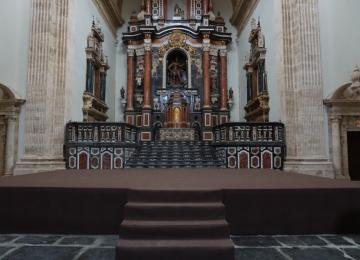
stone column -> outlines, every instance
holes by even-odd
[[[227,82],[227,51],[225,50],[220,50],[220,110],[223,111],[228,111],[228,100],[227,89],[228,91]]]
[[[28,69],[25,118],[24,155],[15,167],[15,174],[21,174],[58,169],[64,169],[65,165],[63,155],[64,133],[64,127],[66,120],[66,91],[69,86],[68,77],[69,58],[70,46],[68,46],[69,33],[69,20],[70,0],[31,0],[31,26],[29,34]]]
[[[326,142],[323,97],[323,85],[321,61],[320,33],[318,0],[282,0],[280,6],[282,13],[282,42],[278,45],[282,45],[283,59],[283,73],[279,74],[282,79],[279,89],[283,103],[281,109],[282,119],[286,127],[287,145],[287,160],[285,166],[285,170],[292,170],[308,174],[334,178],[333,169],[326,152]]]
[[[151,36],[147,34],[145,41],[145,46],[144,65],[144,97],[143,108],[146,109],[151,109],[151,79],[152,63],[151,44]]]
[[[134,75],[135,60],[134,53],[135,53],[133,49],[128,49],[127,68],[127,102],[126,111],[133,111],[134,109],[133,105],[134,93],[134,80],[135,82]]]
[[[342,172],[342,167],[341,163],[342,159],[341,152],[341,142],[340,121],[340,116],[331,116],[330,119],[331,123],[332,135],[332,156],[335,173],[336,175],[340,177]]]
[[[11,116],[7,118],[6,138],[5,159],[5,175],[12,175],[15,161],[16,141],[17,118],[15,117],[11,117]]]
[[[206,37],[203,41],[203,79],[204,91],[204,95],[203,100],[204,98],[203,108],[205,109],[209,109],[211,108],[210,101],[211,90],[210,89],[210,40]]]

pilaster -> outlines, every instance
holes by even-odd
[[[32,0],[31,8],[32,12],[29,44],[28,73],[26,97],[24,152],[23,158],[16,165],[15,170],[15,174],[22,174],[55,169],[65,169],[63,154],[64,131],[65,117],[65,95],[67,83],[68,49],[68,38],[69,8],[70,0]]]
[[[282,14],[284,70],[283,77],[283,83],[280,87],[280,91],[283,102],[281,110],[283,121],[285,124],[287,132],[287,161],[285,167],[286,170],[293,170],[307,174],[333,178],[334,176],[333,168],[326,153],[326,144],[323,99],[323,84],[321,62],[319,11],[318,0],[282,0],[281,4]]]

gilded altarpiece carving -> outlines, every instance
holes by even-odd
[[[123,33],[123,41],[128,49],[128,77],[127,96],[125,104],[125,119],[127,123],[139,126],[141,130],[141,140],[150,141],[159,137],[159,128],[196,128],[197,139],[212,140],[212,127],[219,123],[227,122],[229,118],[227,79],[227,64],[226,53],[227,46],[231,41],[231,34],[226,32],[224,18],[202,15],[213,9],[208,1],[179,1],[169,4],[169,1],[153,0],[150,5],[143,5],[139,14],[130,17],[128,32]],[[178,102],[173,102],[175,97],[181,97],[181,107],[173,107]],[[175,114],[181,118],[180,122],[175,123]],[[139,50],[143,50],[144,54],[139,55]],[[146,94],[150,93],[150,101]],[[150,10],[150,16],[145,13]],[[180,109],[178,114],[176,109]]]

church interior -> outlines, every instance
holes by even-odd
[[[357,50],[360,39],[358,11],[360,6],[359,0],[34,0],[2,0],[0,11],[0,172],[0,259],[100,259],[133,260],[172,259],[180,260],[303,259],[360,259],[360,204],[356,199],[360,194],[360,67],[360,54]]]

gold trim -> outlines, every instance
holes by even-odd
[[[159,59],[162,60],[167,52],[172,49],[182,49],[186,51],[186,52],[190,54],[191,60],[196,53],[196,50],[186,43],[187,38],[185,37],[187,36],[180,31],[176,30],[169,36],[168,43],[164,45],[160,48],[158,52],[159,54]]]

